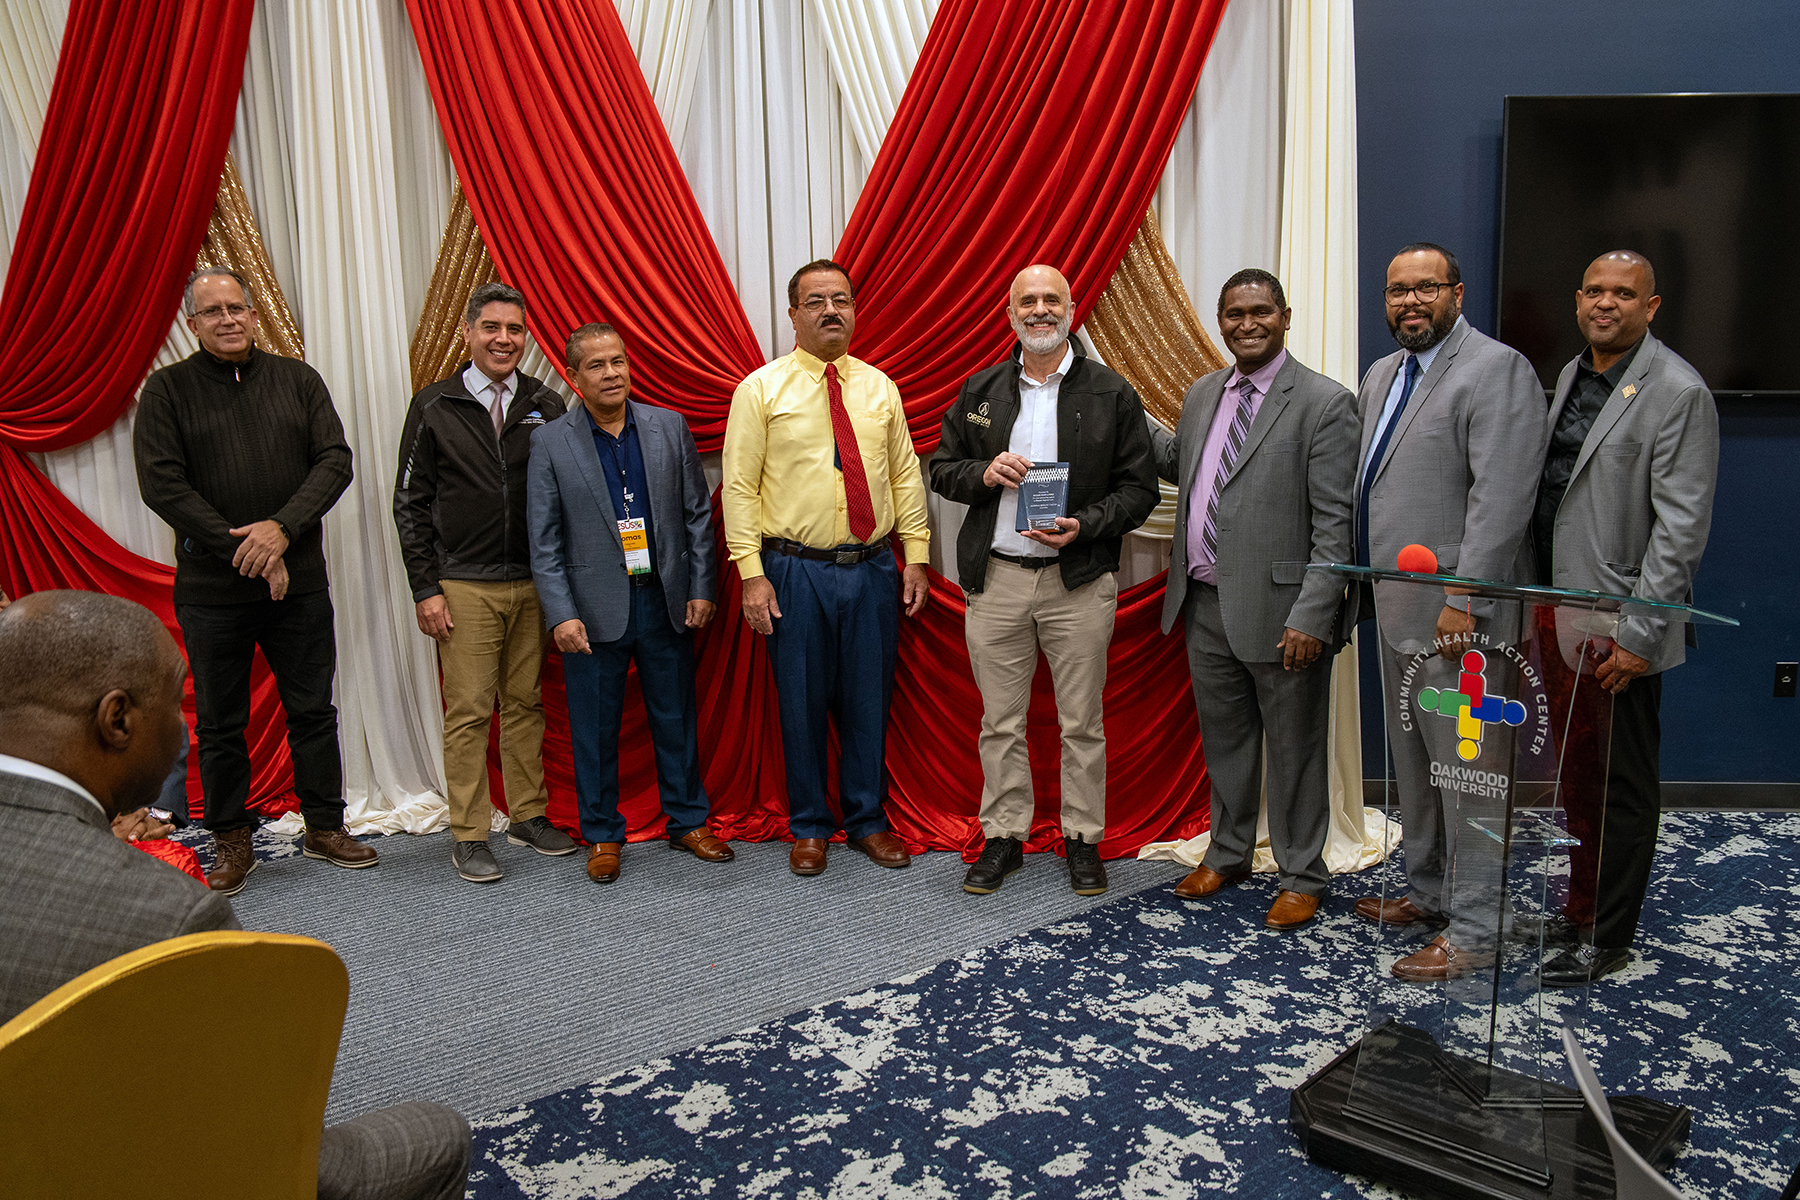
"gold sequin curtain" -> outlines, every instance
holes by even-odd
[[[1145,218],[1116,271],[1084,325],[1100,357],[1135,387],[1151,415],[1173,430],[1179,419],[1183,394],[1196,379],[1227,365],[1199,321],[1151,210]]]
[[[410,346],[410,364],[414,392],[446,377],[462,360],[466,349],[460,335],[460,325],[469,296],[476,287],[498,277],[460,185],[457,185],[425,302]]]
[[[212,218],[195,266],[226,267],[247,279],[257,299],[259,320],[256,343],[263,351],[297,359],[304,359],[304,344],[287,302],[271,266],[260,231],[252,212],[233,156],[228,151]]]

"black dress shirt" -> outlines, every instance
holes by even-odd
[[[634,414],[627,403],[625,424],[617,437],[600,427],[590,412],[586,414],[593,432],[596,453],[607,484],[616,519],[643,519],[652,572],[656,569],[654,537],[649,488]]]
[[[1594,422],[1630,366],[1642,344],[1642,339],[1602,373],[1593,369],[1592,347],[1585,349],[1577,365],[1574,383],[1552,433],[1532,522],[1532,530],[1542,583],[1552,583],[1553,540],[1556,515],[1570,482],[1577,459]]]

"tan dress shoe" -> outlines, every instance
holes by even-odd
[[[1395,962],[1391,970],[1395,977],[1408,982],[1434,982],[1461,977],[1477,970],[1493,965],[1496,957],[1491,953],[1479,954],[1459,949],[1440,935],[1422,949]]]
[[[1441,925],[1445,923],[1442,918],[1418,908],[1405,896],[1383,900],[1373,896],[1360,898],[1353,909],[1359,917],[1386,925],[1403,926],[1418,924]]]
[[[586,866],[587,875],[593,882],[607,884],[617,881],[620,871],[620,859],[621,843],[599,843],[590,846]]]
[[[1175,895],[1188,899],[1197,899],[1211,896],[1225,887],[1234,885],[1247,879],[1250,874],[1248,870],[1222,874],[1203,864],[1193,871],[1173,889]]]
[[[377,852],[371,847],[353,838],[345,828],[315,831],[308,828],[302,842],[302,852],[305,857],[329,862],[338,867],[357,869],[375,866],[378,861]]]
[[[801,876],[812,876],[825,872],[827,852],[825,839],[811,838],[796,839],[790,853],[790,869],[793,874]]]
[[[1265,919],[1265,927],[1278,930],[1288,930],[1301,926],[1314,918],[1320,905],[1320,897],[1283,889],[1278,894]]]
[[[862,838],[848,839],[846,844],[849,848],[864,854],[877,865],[888,868],[903,868],[909,866],[911,860],[904,843],[898,836],[888,831],[881,831]]]
[[[726,862],[735,860],[735,853],[727,843],[716,836],[710,828],[700,827],[678,839],[670,842],[671,848],[691,852],[696,858],[710,862]]]

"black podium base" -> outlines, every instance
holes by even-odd
[[[1352,1046],[1292,1093],[1289,1124],[1312,1160],[1331,1168],[1373,1177],[1421,1198],[1465,1200],[1596,1200],[1616,1195],[1611,1158],[1603,1132],[1573,1089],[1542,1083],[1546,1161],[1523,1164],[1487,1151],[1504,1139],[1500,1117],[1484,1112],[1482,1105],[1434,1083],[1446,1070],[1477,1078],[1485,1068],[1443,1053],[1428,1033],[1405,1026],[1386,1026],[1368,1036],[1382,1036],[1384,1054],[1400,1052],[1417,1060],[1411,1075],[1444,1111],[1430,1113],[1397,1094],[1391,1104],[1365,1110],[1348,1103],[1362,1042]],[[1609,1097],[1615,1125],[1636,1150],[1659,1168],[1666,1167],[1686,1139],[1691,1116],[1688,1109],[1637,1096]],[[1526,1077],[1496,1070],[1492,1082],[1502,1090],[1525,1091]],[[1520,1109],[1513,1104],[1505,1117],[1516,1124]]]

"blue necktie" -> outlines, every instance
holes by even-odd
[[[1400,424],[1407,405],[1414,392],[1421,373],[1417,355],[1408,354],[1405,365],[1405,376],[1401,394],[1392,417],[1383,430],[1368,459],[1359,488],[1357,528],[1358,565],[1370,566],[1368,492],[1394,432]]]

